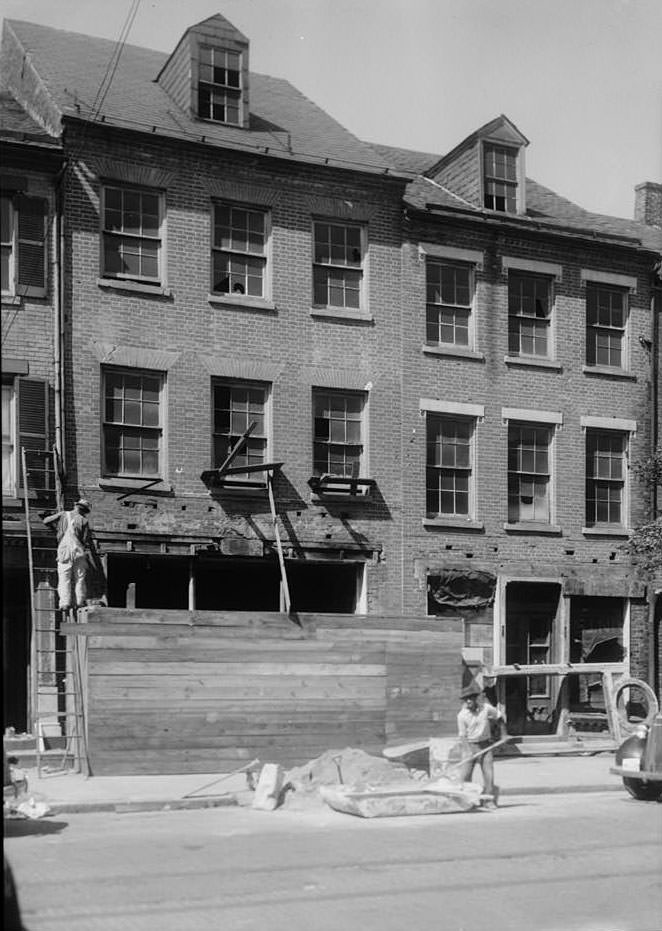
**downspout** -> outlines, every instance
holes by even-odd
[[[651,324],[651,429],[650,433],[651,457],[656,455],[660,434],[659,421],[660,417],[659,398],[660,354],[660,316],[662,312],[662,257],[653,271],[653,282],[651,302],[652,317]],[[660,695],[659,671],[657,657],[659,634],[656,630],[656,620],[657,584],[648,584],[648,682],[659,699]],[[657,482],[653,480],[650,499],[652,521],[658,517],[658,493]]]
[[[54,356],[54,389],[55,451],[63,472],[65,472],[65,445],[63,399],[63,349],[64,335],[63,312],[63,295],[64,291],[63,280],[64,237],[63,184],[66,167],[66,161],[55,178],[55,232],[54,255],[54,317],[53,334]],[[57,506],[61,509],[64,505],[62,487],[58,476],[56,476],[56,487],[58,494]],[[58,462],[55,466],[57,472]]]

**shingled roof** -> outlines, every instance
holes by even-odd
[[[355,170],[387,175],[395,173],[374,148],[358,139],[285,80],[250,72],[251,115],[249,130],[195,119],[176,105],[156,80],[168,57],[165,53],[125,44],[108,94],[99,102],[98,95],[116,48],[116,42],[21,21],[5,21],[3,43],[15,43],[26,53],[48,95],[48,103],[59,118],[95,119],[109,125],[246,151],[255,151],[292,160],[330,164]],[[17,79],[10,76],[5,81],[20,100]],[[44,106],[44,118],[48,126],[48,106]]]
[[[559,229],[565,229],[581,234],[596,235],[633,244],[639,243],[645,248],[662,253],[662,231],[633,220],[592,213],[535,181],[527,177],[526,182],[526,215],[515,218],[520,223]],[[424,175],[442,159],[442,155],[376,144],[372,146],[380,157],[391,164],[400,172],[416,174],[416,178],[408,185],[405,196],[406,203],[419,210],[432,209],[443,209],[482,216],[494,217],[494,212],[477,206],[462,198],[450,189]],[[507,221],[510,217],[500,214],[500,219]]]
[[[59,139],[46,132],[25,110],[14,98],[11,94],[0,91],[0,139],[13,142],[22,142],[47,146],[55,148],[59,148],[61,144]]]

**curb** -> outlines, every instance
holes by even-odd
[[[71,802],[47,802],[51,815],[94,813],[108,813],[157,812],[219,808],[239,807],[238,799],[234,796],[213,796],[196,799],[183,799]],[[506,797],[598,793],[614,791],[623,791],[623,786],[619,783],[589,785],[512,787],[500,789],[499,798]]]

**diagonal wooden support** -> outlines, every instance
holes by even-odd
[[[282,583],[285,603],[285,610],[288,615],[291,609],[290,595],[282,547],[278,526],[273,489],[273,475],[271,471],[267,471],[267,487],[275,537],[276,542]]]

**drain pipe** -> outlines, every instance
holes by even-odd
[[[56,473],[57,505],[58,509],[64,508],[64,492],[58,472],[58,464],[64,474],[66,466],[66,459],[64,430],[63,389],[63,373],[64,357],[63,348],[64,336],[63,311],[64,277],[63,272],[64,238],[63,184],[67,165],[65,161],[55,178],[55,232],[54,255],[54,312],[53,335],[54,357],[54,389],[55,449],[56,456],[55,469]]]
[[[651,308],[652,312],[651,329],[651,412],[652,416],[651,431],[651,457],[656,455],[660,438],[659,432],[660,404],[659,389],[660,367],[660,317],[662,313],[662,257],[652,272],[652,285]],[[656,630],[656,605],[658,597],[662,597],[659,585],[649,584],[648,589],[648,682],[659,699],[662,686],[659,680],[660,672],[658,658],[660,632]],[[652,482],[650,501],[652,521],[660,516],[658,511],[659,499],[657,481]]]

